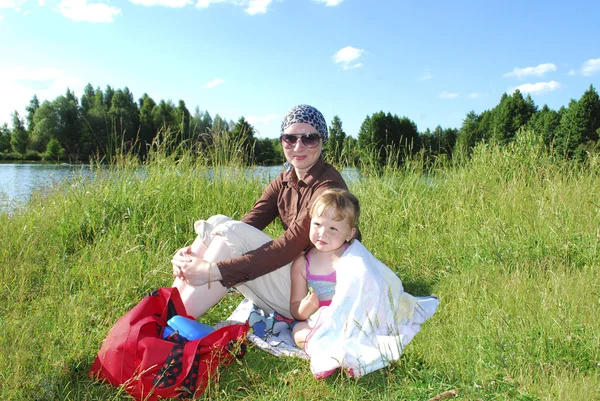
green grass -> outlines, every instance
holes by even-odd
[[[559,163],[544,153],[526,135],[510,147],[480,146],[469,161],[432,169],[424,178],[419,161],[410,162],[400,170],[386,169],[349,185],[361,201],[363,242],[376,256],[398,273],[407,291],[415,295],[437,295],[441,301],[438,311],[409,345],[398,363],[357,380],[338,374],[321,381],[313,380],[307,361],[274,357],[252,346],[243,360],[223,370],[220,382],[212,384],[201,398],[221,400],[426,400],[446,390],[455,389],[460,400],[600,400],[600,207],[599,162],[592,157],[586,165]],[[169,260],[176,249],[193,241],[193,221],[219,212],[240,219],[258,197],[266,183],[249,177],[236,167],[210,169],[184,151],[177,160],[158,151],[142,167],[126,157],[95,180],[81,180],[34,197],[25,207],[9,215],[0,213],[0,400],[129,400],[121,390],[92,381],[86,375],[109,328],[148,291],[171,283]],[[209,323],[224,319],[241,298],[231,294],[203,319]],[[271,236],[282,232],[279,223],[266,229]]]

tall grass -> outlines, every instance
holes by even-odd
[[[401,169],[388,168],[373,175],[366,172],[349,186],[362,202],[361,229],[366,247],[401,276],[407,291],[417,295],[434,294],[442,299],[436,315],[423,326],[398,363],[356,381],[340,373],[320,382],[313,379],[306,361],[273,357],[253,347],[242,361],[229,367],[204,396],[211,399],[234,400],[326,399],[425,400],[447,390],[456,389],[460,400],[599,400],[600,383],[600,227],[600,163],[592,157],[586,165],[558,162],[545,153],[526,131],[509,147],[480,145],[470,160],[452,165],[442,161],[423,174],[423,163],[418,158],[406,162]],[[123,391],[88,380],[87,373],[103,339],[116,320],[150,290],[171,284],[169,260],[176,249],[193,240],[193,220],[221,212],[239,219],[257,198],[266,184],[237,168],[227,154],[217,159],[199,157],[195,151],[165,152],[158,143],[144,164],[126,156],[94,180],[81,179],[43,195],[38,193],[21,211],[0,215],[0,399],[128,400]],[[233,293],[203,318],[210,323],[224,318],[241,299]],[[279,223],[266,229],[271,236],[282,232]],[[221,160],[219,169],[209,167],[214,160]]]

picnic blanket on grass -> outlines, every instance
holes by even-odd
[[[253,333],[247,338],[262,349],[276,356],[295,356],[310,359],[311,369],[315,377],[322,378],[328,376],[339,368],[346,370],[351,376],[360,377],[383,367],[399,359],[404,349],[420,330],[420,326],[435,313],[439,300],[435,297],[415,297],[405,292],[401,281],[394,272],[372,255],[358,240],[354,240],[339,260],[336,270],[337,280],[335,293],[331,305],[320,309],[315,326],[307,338],[305,349],[301,350],[295,346],[291,333],[294,322],[275,313],[266,314],[247,300],[242,301],[227,321],[248,322]]]
[[[275,356],[282,356],[297,357],[308,359],[308,355],[296,346],[292,336],[292,329],[295,321],[285,317],[276,313],[266,313],[261,309],[257,307],[248,299],[244,299],[227,319],[227,324],[248,322],[250,329],[247,339],[263,350]]]

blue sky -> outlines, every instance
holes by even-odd
[[[320,109],[329,123],[337,113],[347,134],[355,137],[365,117],[381,110],[413,119],[420,131],[437,126],[458,128],[470,109],[478,113],[497,105],[502,94],[518,88],[531,94],[537,105],[547,104],[554,110],[581,96],[591,83],[600,90],[600,1],[511,0],[501,1],[432,0],[428,2],[396,0],[136,0],[122,1],[80,0],[0,0],[0,123],[10,123],[13,110],[23,111],[35,93],[42,100],[52,100],[71,88],[79,98],[87,82],[96,87],[130,88],[136,100],[146,92],[155,100],[183,100],[192,113],[196,106],[232,121],[244,115],[257,129],[259,137],[277,137],[282,116],[294,105],[306,102]]]

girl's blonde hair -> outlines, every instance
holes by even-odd
[[[323,216],[326,210],[333,210],[333,219],[337,221],[348,219],[351,228],[358,228],[360,212],[359,199],[347,190],[331,188],[326,190],[319,195],[310,208],[310,218]]]

